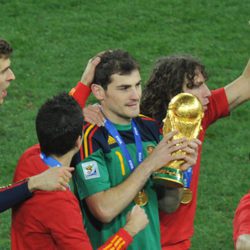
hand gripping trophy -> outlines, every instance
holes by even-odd
[[[174,136],[174,139],[178,139],[184,137],[188,139],[192,139],[197,138],[201,129],[201,122],[204,115],[202,106],[199,100],[195,96],[188,93],[181,93],[172,98],[169,104],[168,110],[165,119],[162,121],[164,122],[163,129],[163,135],[175,130],[179,132],[178,134]],[[182,160],[171,161],[169,165],[164,167],[157,171],[153,174],[153,178],[155,183],[166,187],[172,187],[176,188],[180,187],[184,187],[184,191],[182,201],[182,203],[189,203],[192,199],[192,193],[187,184],[185,178],[183,180],[183,173],[180,169],[180,166],[185,162]],[[176,151],[175,154],[179,154]],[[187,172],[190,170],[186,170]]]

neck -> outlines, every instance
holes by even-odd
[[[70,166],[70,165],[72,158],[76,152],[73,152],[72,150],[67,153],[61,156],[53,155],[49,155],[52,157],[62,164],[62,166]]]
[[[127,125],[131,123],[132,118],[128,117],[120,116],[111,112],[111,111],[103,109],[103,112],[106,118],[108,118],[112,123],[122,125]]]

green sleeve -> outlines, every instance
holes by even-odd
[[[96,193],[109,189],[111,186],[109,177],[109,173],[104,158],[103,151],[99,149],[88,157],[82,161],[76,166],[76,170],[74,176],[74,180],[78,194],[78,195],[81,200]]]

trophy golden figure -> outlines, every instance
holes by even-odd
[[[188,93],[181,93],[173,97],[171,101],[170,101],[166,117],[163,121],[164,122],[163,131],[163,135],[175,130],[179,132],[178,134],[174,136],[174,139],[178,139],[184,137],[190,140],[191,139],[197,138],[201,129],[201,122],[204,115],[202,106],[199,100],[195,96]],[[167,187],[172,187],[176,188],[184,186],[183,179],[183,174],[180,168],[184,161],[182,160],[174,160],[168,165],[153,173],[153,178],[155,183]],[[192,198],[192,194],[190,189],[186,188],[186,191],[184,187],[184,192],[182,200],[182,203],[188,203]],[[175,154],[179,154],[176,151]]]

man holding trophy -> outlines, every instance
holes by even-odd
[[[204,65],[192,57],[186,56],[171,56],[165,57],[158,60],[148,81],[142,94],[141,111],[144,114],[156,119],[161,122],[165,117],[167,108],[171,99],[176,95],[180,93],[190,93],[196,96],[200,101],[204,112],[204,116],[201,122],[202,129],[199,134],[199,140],[204,141],[206,129],[214,122],[220,118],[229,115],[229,112],[250,99],[250,60],[241,76],[223,88],[216,89],[215,91],[210,91],[206,84],[207,76]],[[171,188],[159,188],[160,208],[161,240],[162,249],[167,250],[186,250],[190,248],[191,244],[191,240],[194,230],[193,226],[196,209],[198,183],[200,167],[201,150],[202,146],[199,149],[198,160],[192,169],[192,173],[186,174],[191,182],[183,185],[190,185],[190,190],[192,193],[192,199],[183,198],[182,193],[183,189]]]
[[[184,160],[181,168],[185,169],[196,162],[198,140],[194,139],[188,142],[185,138],[177,139],[172,139],[176,132],[170,132],[160,141],[160,131],[156,122],[151,118],[138,116],[141,96],[141,79],[137,62],[126,52],[118,50],[104,52],[100,57],[100,62],[96,67],[94,80],[91,89],[96,98],[100,101],[105,118],[105,127],[98,127],[92,124],[84,125],[84,144],[78,156],[82,161],[77,165],[74,179],[84,215],[87,229],[94,248],[98,247],[118,227],[124,222],[126,213],[135,204],[142,206],[147,214],[150,222],[148,226],[133,239],[130,249],[161,250],[159,230],[159,218],[156,193],[151,177],[153,172],[175,160]]]
[[[241,76],[223,88],[220,88],[211,92],[206,84],[207,76],[204,65],[190,56],[170,56],[161,58],[156,62],[155,66],[142,94],[141,109],[141,113],[151,117],[161,122],[165,119],[164,131],[168,131],[175,127],[179,131],[182,127],[186,128],[191,117],[194,134],[203,142],[206,130],[212,123],[221,118],[228,115],[230,111],[250,99],[250,61],[247,65]],[[154,173],[154,181],[159,184],[157,188],[160,212],[161,238],[161,243],[162,249],[169,250],[186,250],[190,248],[191,244],[191,240],[194,230],[193,226],[196,209],[198,183],[200,167],[201,154],[202,146],[199,146],[198,159],[195,165],[184,172],[182,177],[182,172],[175,168],[171,168],[171,164],[177,165],[180,163],[171,163],[166,167]],[[201,109],[196,106],[195,116],[187,114],[187,120],[183,119],[185,126],[178,122],[178,117],[171,107],[176,107],[175,102],[171,103],[172,98],[181,93],[188,93],[197,97],[202,107],[202,111],[196,112]],[[84,111],[85,118],[93,123],[101,124],[100,112],[97,107],[90,107]],[[190,103],[183,106],[185,111],[190,105]],[[169,112],[166,111],[169,106]]]

